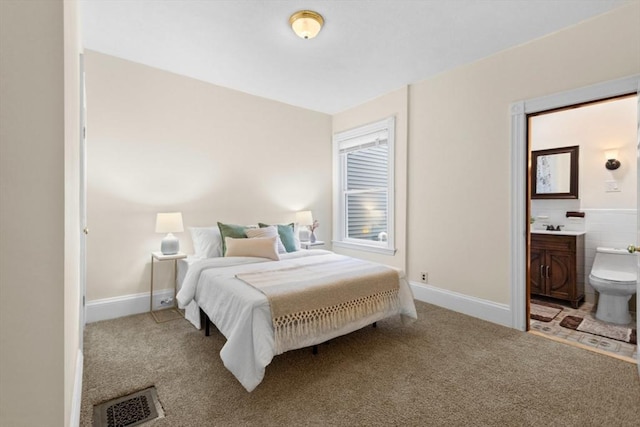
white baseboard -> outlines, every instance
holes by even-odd
[[[432,304],[508,327],[512,327],[512,314],[509,306],[443,289],[430,285],[411,281],[410,284],[415,298],[421,301]],[[149,293],[142,293],[91,301],[87,303],[87,323],[127,316],[135,314],[149,312]],[[154,309],[162,308],[160,301],[164,299],[173,297],[173,290],[167,289],[154,293]]]
[[[145,293],[135,294],[118,297],[89,301],[86,306],[86,322],[90,323],[98,321],[112,319],[142,313],[149,312],[149,299],[150,293]],[[154,302],[154,311],[163,307],[160,302],[167,298],[173,298],[174,294],[173,289],[167,289],[154,292],[153,298]]]
[[[512,327],[512,314],[509,306],[447,290],[430,285],[411,281],[409,283],[416,299],[428,303],[442,307],[454,311],[504,326]]]
[[[74,386],[71,406],[70,423],[69,425],[72,427],[78,427],[80,423],[80,417],[82,393],[83,365],[83,353],[81,349],[78,349],[77,359],[76,364]]]

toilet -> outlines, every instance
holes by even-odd
[[[600,293],[595,317],[603,321],[618,324],[629,324],[632,319],[628,307],[628,302],[637,289],[637,271],[638,267],[635,253],[630,253],[625,249],[603,248],[598,246],[589,278],[590,285]]]

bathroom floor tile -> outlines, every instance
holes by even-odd
[[[598,348],[600,344],[600,340],[599,339],[588,335],[578,336],[577,342],[586,345],[590,347]]]
[[[615,352],[619,353],[621,348],[621,343],[619,342],[605,339],[601,339],[598,346],[599,349],[607,351]]]
[[[634,350],[626,349],[621,349],[618,353],[622,356],[633,358],[637,357],[636,356],[636,352]]]
[[[543,322],[535,320],[530,320],[530,329],[559,339],[574,343],[578,343],[584,346],[595,349],[602,353],[631,358],[637,360],[637,346],[633,344],[623,342],[579,331],[566,328],[560,326],[560,322],[568,315],[595,319],[595,308],[593,304],[585,302],[579,308],[575,309],[569,305],[565,305],[561,302],[553,301],[553,302],[563,306],[563,309],[557,317],[549,322]],[[632,313],[632,322],[626,327],[636,328],[636,318],[635,313]]]

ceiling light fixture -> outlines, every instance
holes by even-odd
[[[306,39],[315,38],[320,31],[324,23],[324,20],[322,16],[316,12],[308,10],[303,10],[295,13],[290,17],[289,21],[294,32],[300,37]]]

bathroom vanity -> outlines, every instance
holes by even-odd
[[[539,295],[569,301],[573,308],[577,308],[584,297],[584,232],[532,230],[530,252],[530,294]]]

